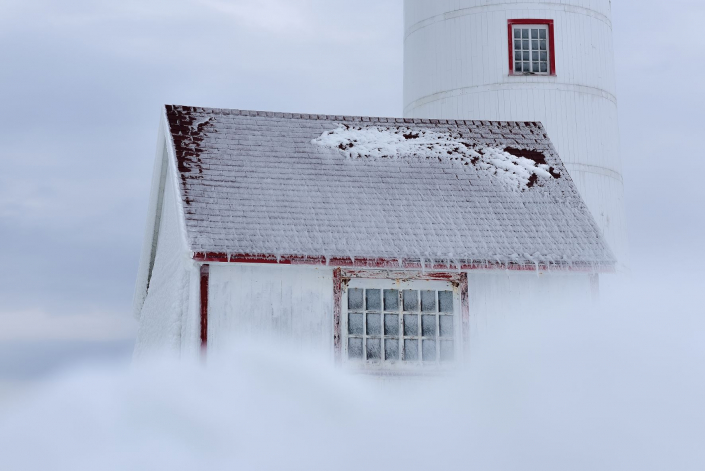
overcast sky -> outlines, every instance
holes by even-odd
[[[35,0],[0,0],[0,257],[0,378],[21,379],[49,371],[54,365],[88,355],[109,357],[129,354],[137,326],[131,315],[131,301],[142,239],[161,105],[168,103],[233,108],[337,114],[400,116],[402,112],[402,0],[232,0],[125,0],[118,2]],[[705,232],[705,158],[701,141],[705,130],[705,33],[705,3],[701,0],[614,0],[613,19],[626,199],[634,270],[688,271],[701,280],[703,276],[696,265],[705,253],[701,245]]]

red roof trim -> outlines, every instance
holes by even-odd
[[[512,25],[548,25],[548,31],[549,52],[550,70],[550,76],[556,76],[556,67],[554,39],[554,20],[550,19],[508,19],[508,35],[509,57],[509,75],[515,75],[514,70],[514,52],[512,32]]]
[[[514,263],[507,263],[493,262],[489,263],[479,262],[462,262],[459,266],[455,264],[436,263],[430,264],[412,260],[404,260],[384,258],[360,258],[288,255],[282,256],[263,254],[231,254],[216,252],[195,252],[193,256],[194,261],[216,263],[247,263],[293,265],[308,265],[338,267],[403,269],[414,270],[481,270],[486,269],[520,271],[563,271],[593,273],[611,273],[615,271],[613,264],[590,264],[586,263],[570,264],[537,264],[525,265]]]

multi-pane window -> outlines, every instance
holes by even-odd
[[[512,28],[513,44],[514,74],[551,74],[550,56],[549,29],[547,25],[514,25]]]
[[[447,365],[455,359],[457,344],[457,303],[452,285],[441,282],[411,282],[396,284],[388,280],[370,280],[366,282],[357,281],[353,286],[349,286],[346,292],[345,310],[346,357],[348,361],[371,363],[379,365]]]

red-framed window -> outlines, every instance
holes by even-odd
[[[469,310],[467,273],[427,273],[404,271],[376,270],[348,270],[336,268],[333,275],[334,311],[334,346],[336,362],[354,370],[373,372],[418,373],[422,370],[444,370],[459,365],[466,356],[469,336]]]
[[[554,21],[547,19],[508,19],[509,75],[540,75],[551,76],[556,75],[554,35]]]

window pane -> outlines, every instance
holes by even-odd
[[[399,308],[399,290],[384,290],[384,307],[385,311],[397,311]]]
[[[385,314],[384,319],[384,334],[386,335],[399,336],[399,316],[394,314]]]
[[[538,63],[534,63],[532,64],[533,70],[531,70],[535,73],[538,73],[539,71],[539,65]]]
[[[399,360],[399,339],[385,339],[385,360]]]
[[[419,331],[418,326],[418,315],[404,315],[404,336],[417,336]]]
[[[422,349],[422,357],[423,361],[436,361],[436,340],[423,340]]]
[[[529,29],[522,29],[522,38],[525,39],[529,39]]]
[[[519,29],[514,29],[514,36],[516,39],[520,39],[521,37],[521,30]]]
[[[366,309],[373,311],[381,311],[381,290],[377,289],[366,289]]]
[[[441,341],[440,346],[440,359],[443,363],[443,361],[452,361],[454,358],[454,341]]]
[[[540,60],[543,61],[547,61],[547,52],[545,51],[541,51],[540,54]]]
[[[359,313],[350,313],[348,317],[348,333],[352,335],[363,335],[363,314]]]
[[[539,61],[539,52],[537,51],[533,51],[532,54],[532,61],[537,62]]]
[[[382,330],[381,323],[381,314],[367,314],[367,320],[366,331],[367,335],[381,335]]]
[[[454,331],[453,316],[440,316],[439,320],[440,334],[441,337],[452,337]]]
[[[523,40],[522,43],[522,48],[525,50],[529,50],[529,41],[527,40]]]
[[[369,339],[368,337],[366,345],[366,350],[367,356],[365,357],[369,360],[377,360],[381,359],[381,339],[377,338],[378,339]]]
[[[363,310],[363,289],[348,289],[348,309],[355,310]]]
[[[538,50],[539,48],[539,41],[537,40],[532,40],[531,45],[533,50]]]
[[[421,292],[421,305],[422,311],[427,312],[436,312],[436,291],[431,291],[425,290]]]
[[[514,41],[515,49],[520,50],[522,48],[521,45],[522,44],[521,40],[516,40]]]
[[[436,333],[436,315],[422,315],[422,335],[425,337],[435,337]]]
[[[525,51],[524,53],[523,51],[523,60],[525,61],[529,61],[530,57],[530,53],[529,51]]]
[[[530,72],[530,66],[529,62],[524,62],[523,65],[523,71],[526,72]]]
[[[546,40],[541,40],[540,43],[541,43],[540,48],[543,51],[547,50],[546,44]]]
[[[414,339],[415,340],[404,340],[404,355],[403,359],[406,361],[414,361],[418,360],[418,341]]]
[[[546,29],[542,29],[539,31],[539,35],[540,39],[546,39],[547,37],[547,33]]]
[[[418,292],[414,290],[403,290],[403,307],[404,311],[418,311]]]
[[[546,73],[548,72],[547,62],[542,62],[540,63],[541,71],[541,72]]]
[[[522,70],[522,63],[520,62],[516,62],[515,65],[515,72],[521,72]]]
[[[531,32],[531,38],[534,39],[539,39],[539,30],[537,29],[532,29]]]
[[[349,338],[348,341],[348,358],[353,359],[361,359],[363,351],[363,343],[362,339],[358,338]]]
[[[439,312],[453,312],[453,291],[438,291],[439,303]]]

